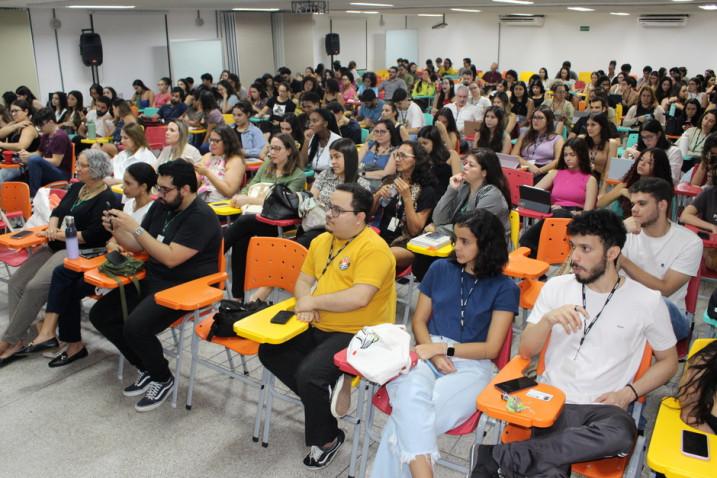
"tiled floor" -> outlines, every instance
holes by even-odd
[[[134,476],[171,477],[199,477],[210,476],[347,477],[351,443],[349,439],[331,467],[321,472],[306,471],[300,463],[307,450],[303,445],[303,414],[299,406],[276,401],[269,446],[265,449],[251,440],[258,393],[256,389],[200,366],[195,390],[193,410],[184,409],[189,362],[188,340],[186,346],[179,406],[175,410],[167,403],[159,409],[143,415],[133,410],[134,399],[122,397],[121,388],[134,379],[134,371],[127,365],[123,383],[117,380],[117,354],[86,322],[83,331],[90,353],[89,357],[63,369],[49,369],[41,356],[23,359],[0,370],[0,473],[0,477],[129,477]],[[441,453],[463,459],[468,455],[470,438],[440,437]],[[653,422],[658,397],[671,392],[667,386],[650,397],[646,414],[649,425]],[[705,337],[708,333],[700,317],[705,305],[702,299],[698,310],[697,335]],[[258,378],[261,369],[256,358],[249,361],[250,374]],[[204,345],[201,350],[202,355],[215,355],[220,349]],[[456,477],[461,475],[439,467],[438,477]],[[7,324],[7,312],[3,307],[0,311],[0,330]],[[0,290],[0,304],[6,304],[4,285]],[[379,414],[376,420],[376,433],[385,419]],[[352,425],[344,424],[348,436]]]

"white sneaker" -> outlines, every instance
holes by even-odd
[[[330,409],[332,414],[335,418],[339,419],[347,415],[351,407],[351,389],[352,377],[345,374],[341,374],[331,391],[331,402]]]

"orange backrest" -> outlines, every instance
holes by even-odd
[[[570,248],[567,239],[567,226],[572,219],[568,218],[549,218],[544,221],[540,236],[536,259],[552,264],[562,264],[568,256],[570,252]]]
[[[517,206],[520,201],[520,186],[523,185],[533,186],[534,182],[533,174],[529,171],[518,169],[507,168],[503,167],[502,169],[508,183],[508,186],[511,198],[511,202],[513,206]]]
[[[218,253],[218,272],[226,272],[226,257],[224,251],[224,239],[222,238],[219,248]],[[217,286],[219,288],[223,290],[225,287],[225,281],[221,281]]]
[[[28,184],[21,182],[15,182],[9,181],[0,184],[0,207],[5,213],[21,211],[24,219],[27,220],[31,215],[31,209],[30,192]]]
[[[265,237],[255,237],[250,240],[247,256],[244,289],[248,290],[260,287],[277,287],[293,293],[303,263],[308,250],[300,244],[289,239]]]

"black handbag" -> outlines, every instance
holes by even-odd
[[[297,194],[289,189],[285,184],[275,184],[272,188],[270,192],[264,200],[261,215],[267,219],[276,220],[295,219],[299,217],[298,213],[299,201]]]
[[[271,305],[271,302],[266,302],[259,300],[247,303],[243,303],[230,300],[221,300],[218,309],[213,318],[214,320],[207,336],[207,340],[211,341],[213,337],[236,337],[233,327],[236,322],[265,308]]]

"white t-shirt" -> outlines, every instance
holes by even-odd
[[[666,151],[667,156],[669,161],[674,185],[678,184],[681,178],[682,174],[682,167],[684,160],[681,150],[676,146],[670,146]]]
[[[315,154],[313,158],[310,158],[311,164],[315,172],[319,172],[324,170],[328,168],[330,164],[330,145],[335,141],[342,138],[339,135],[333,132],[330,132],[330,136],[328,142],[324,148],[318,147]]]
[[[464,107],[459,110],[457,105],[455,103],[451,103],[445,106],[452,112],[455,120],[458,131],[463,134],[465,121],[482,121],[482,116],[480,114],[478,106],[468,103]]]
[[[540,380],[557,387],[566,393],[566,403],[581,404],[591,404],[603,393],[617,391],[632,381],[639,367],[646,342],[656,351],[664,351],[674,346],[676,342],[666,306],[659,293],[648,288],[629,278],[625,278],[623,283],[617,290],[588,334],[578,352],[583,329],[568,335],[560,324],[553,326],[545,356],[545,371]],[[528,323],[536,324],[541,321],[546,313],[567,304],[582,305],[582,286],[572,274],[551,278],[543,288],[528,319]],[[606,302],[609,293],[599,294],[586,286],[586,308],[592,321]]]
[[[486,109],[493,105],[488,97],[482,96],[478,97],[480,98],[475,98],[471,97],[469,100],[470,104],[474,105],[478,109],[478,113],[479,121],[483,121]]]
[[[122,180],[126,169],[128,167],[132,164],[139,162],[144,162],[150,164],[156,171],[157,167],[157,160],[153,153],[149,149],[142,147],[131,156],[128,150],[123,150],[113,158],[112,162],[114,178]]]
[[[671,225],[666,235],[657,238],[649,236],[642,231],[638,234],[627,234],[627,239],[622,251],[625,256],[646,272],[661,280],[669,269],[693,277],[697,275],[701,260],[703,248],[703,244],[700,238],[693,232],[682,226],[670,221]],[[684,301],[688,285],[687,283],[667,298],[684,311],[685,307]]]
[[[189,160],[192,164],[196,164],[201,161],[202,154],[197,150],[197,148],[190,144],[187,144],[184,149],[180,157],[172,157],[172,147],[168,146],[164,147],[161,151],[159,156],[157,159],[157,164],[158,166],[172,160],[181,158],[184,159]]]
[[[411,101],[407,110],[398,110],[398,116],[399,122],[409,129],[420,128],[424,126],[424,118],[423,113],[420,107],[415,103]]]
[[[113,128],[112,117],[107,113],[101,117],[98,118],[97,111],[93,109],[88,112],[86,116],[86,122],[88,123],[91,121],[95,123],[96,138],[105,137],[112,135],[113,130],[109,127]]]
[[[128,198],[123,206],[123,212],[132,216],[132,217],[137,223],[141,224],[142,221],[147,212],[152,205],[154,201],[149,201],[146,205],[135,211],[135,198]]]

